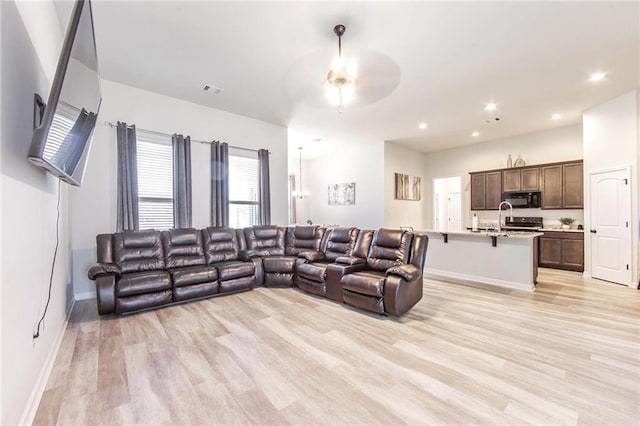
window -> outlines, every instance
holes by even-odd
[[[258,198],[259,178],[257,153],[249,154],[242,153],[242,155],[230,153],[229,158],[229,226],[235,228],[242,228],[250,226],[257,225],[259,220],[259,202]]]
[[[168,229],[174,227],[173,208],[173,153],[170,137],[161,137],[143,136],[137,135],[138,192],[139,220],[140,230],[151,229]]]

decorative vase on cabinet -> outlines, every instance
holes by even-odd
[[[509,168],[513,167],[513,161],[511,155],[512,154],[508,154],[507,162],[506,167]]]

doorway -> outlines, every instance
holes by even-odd
[[[461,186],[461,177],[450,177],[448,178],[434,178],[434,226],[436,230],[447,231],[462,231],[462,209]]]
[[[631,187],[629,179],[629,168],[623,167],[604,171],[598,171],[590,173],[590,201],[589,205],[590,225],[591,271],[592,277],[621,284],[628,285],[631,281],[632,277],[631,220]]]

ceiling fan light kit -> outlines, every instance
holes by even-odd
[[[338,38],[338,60],[330,70],[327,75],[327,80],[330,92],[329,95],[330,100],[339,106],[339,112],[342,113],[343,105],[352,99],[354,90],[355,78],[354,73],[350,71],[343,61],[342,57],[341,38],[344,34],[346,30],[345,26],[341,24],[334,26],[334,32]]]

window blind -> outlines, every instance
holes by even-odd
[[[168,229],[174,226],[173,210],[173,158],[171,142],[168,138],[159,140],[137,136],[137,145],[138,187],[139,219],[139,226],[141,230],[148,229]]]
[[[259,182],[258,167],[258,159],[243,156],[229,155],[229,227],[242,228],[254,225],[258,223],[259,202],[258,201],[258,186]]]

